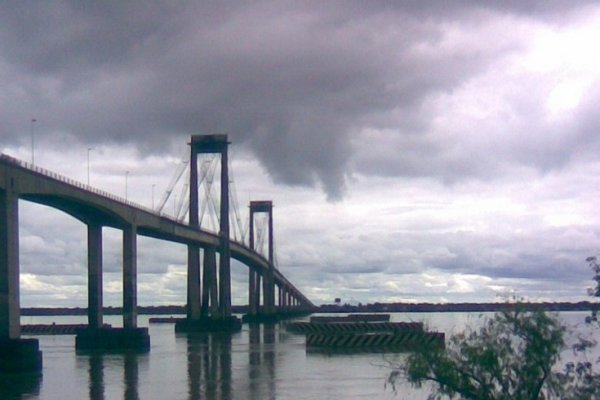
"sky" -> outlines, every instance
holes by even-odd
[[[174,173],[187,158],[187,143],[191,134],[228,133],[238,208],[245,217],[249,200],[273,200],[277,267],[316,304],[331,303],[337,297],[348,303],[397,302],[496,302],[515,297],[533,301],[585,301],[592,274],[584,259],[600,252],[600,123],[596,113],[600,98],[600,5],[593,1],[327,1],[179,2],[157,1],[25,1],[0,3],[0,151],[35,164],[85,183],[93,186],[148,206],[158,203]],[[20,201],[21,305],[26,306],[86,306],[86,226],[57,210]],[[138,241],[138,300],[140,305],[185,303],[186,250],[183,246],[140,237]],[[105,304],[121,304],[120,231],[104,229]],[[246,303],[247,271],[242,265],[233,264],[233,304]]]

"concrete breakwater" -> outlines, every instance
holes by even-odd
[[[445,346],[445,335],[441,332],[429,332],[424,330],[422,322],[389,322],[389,314],[365,314],[364,316],[352,315],[337,317],[312,317],[310,322],[293,322],[285,325],[287,331],[306,335],[306,342],[307,350],[323,349],[331,350],[384,351],[410,351],[427,346]]]
[[[30,324],[21,326],[21,333],[25,335],[75,335],[80,331],[88,328],[88,324],[57,324],[54,323],[50,324]],[[104,324],[104,328],[109,328],[112,326],[108,324]]]

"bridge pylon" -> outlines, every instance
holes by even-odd
[[[39,343],[37,339],[21,339],[20,333],[19,263],[18,192],[9,189],[0,191],[0,373],[39,372],[42,368],[42,354],[39,350]]]
[[[251,201],[249,208],[249,245],[251,249],[256,250],[255,239],[255,231],[254,216],[258,213],[266,213],[268,217],[268,243],[267,247],[269,267],[262,275],[252,268],[249,269],[249,287],[248,291],[249,299],[249,304],[248,313],[243,320],[247,321],[254,320],[258,321],[271,319],[275,318],[275,293],[274,272],[273,215],[273,206],[272,201]],[[260,305],[261,281],[262,279],[263,304],[262,309]]]
[[[231,305],[230,239],[229,216],[229,202],[228,139],[226,134],[215,134],[213,135],[192,135],[190,142],[189,222],[190,226],[199,228],[198,164],[198,154],[219,154],[221,159],[220,194],[220,221],[217,246],[211,248],[207,247],[203,249],[204,255],[203,273],[200,272],[200,247],[195,244],[188,244],[187,314],[187,318],[176,325],[176,330],[181,332],[190,331],[236,331],[241,329],[241,323],[238,318],[232,316]],[[217,250],[219,254],[218,263],[218,277],[215,270]]]

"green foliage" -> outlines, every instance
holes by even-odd
[[[592,288],[588,288],[588,295],[595,297],[600,297],[600,264],[596,256],[593,256],[586,259],[594,274],[592,279],[596,285]],[[593,309],[590,317],[585,321],[589,323],[595,322],[593,323],[599,323],[598,314],[598,309]]]
[[[565,347],[565,337],[566,329],[555,316],[539,311],[528,312],[516,305],[513,310],[498,313],[478,330],[460,334],[451,337],[446,348],[423,349],[409,355],[405,365],[393,371],[388,377],[388,383],[394,386],[398,379],[403,379],[420,388],[424,382],[433,382],[436,391],[428,397],[432,399],[454,398],[479,400],[496,399],[596,399],[600,390],[600,378],[593,373],[592,364],[583,362],[567,364],[562,372],[552,370]],[[584,342],[581,349],[588,348]]]

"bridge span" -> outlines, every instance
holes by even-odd
[[[229,180],[226,167],[222,167],[221,228],[218,234],[201,229],[197,222],[198,209],[197,176],[190,174],[190,196],[190,224],[185,223],[145,207],[91,187],[9,156],[2,153],[0,157],[0,353],[2,342],[20,339],[19,252],[19,233],[18,200],[22,199],[61,210],[87,225],[88,263],[88,322],[90,330],[103,328],[102,303],[102,227],[112,227],[123,231],[123,329],[137,329],[137,235],[185,244],[188,248],[187,320],[184,326],[197,328],[231,319],[229,256],[249,267],[249,317],[268,317],[278,313],[292,313],[311,310],[315,306],[273,264],[271,236],[268,258],[255,251],[252,231],[249,245],[229,239],[228,196],[223,193]],[[197,153],[215,151],[214,144],[220,144],[223,165],[226,165],[226,148],[228,143],[225,135],[192,136],[191,159],[195,163]],[[254,202],[250,212],[251,224],[254,212],[270,211],[264,207],[271,202]],[[260,277],[263,281],[263,306],[260,305]],[[274,289],[278,287],[279,303],[275,308]],[[203,269],[199,261],[200,248],[203,254]],[[219,268],[217,274],[216,257],[219,252]],[[270,217],[270,235],[272,235],[272,222]]]

